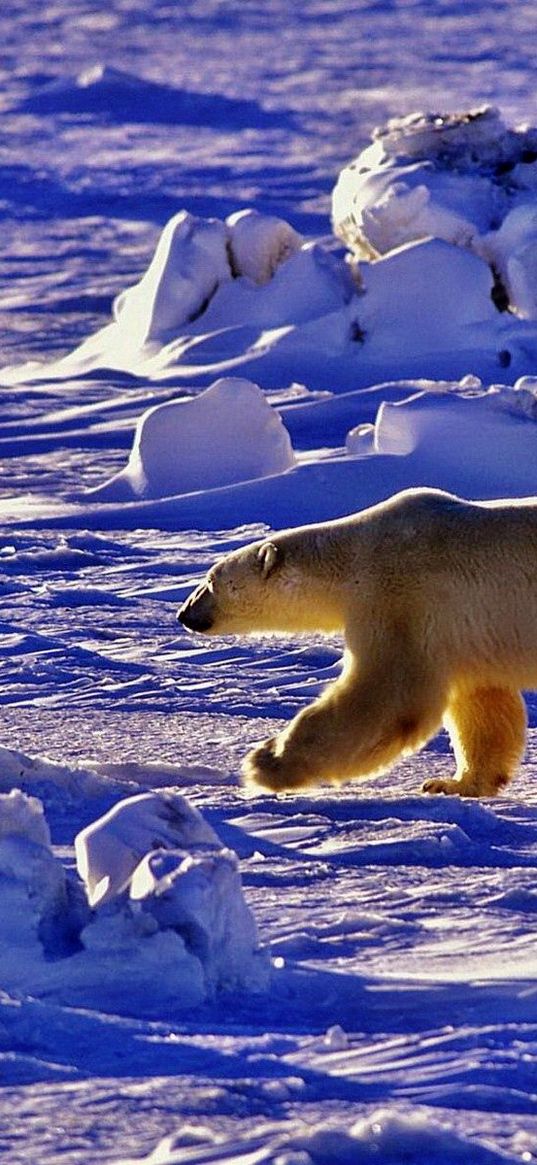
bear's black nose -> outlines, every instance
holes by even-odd
[[[196,610],[196,606],[187,602],[181,607],[177,613],[177,620],[181,623],[189,630],[196,632],[207,632],[211,628],[213,620],[211,616],[200,610]]]

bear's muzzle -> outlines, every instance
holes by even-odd
[[[190,631],[203,633],[210,630],[214,621],[214,597],[207,584],[201,584],[184,602],[177,612],[177,619]]]

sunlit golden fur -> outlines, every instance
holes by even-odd
[[[290,530],[233,553],[218,562],[179,614],[186,626],[212,634],[259,632],[343,631],[347,645],[342,676],[274,738],[251,750],[243,766],[246,780],[275,791],[296,789],[326,780],[336,782],[386,771],[400,756],[416,751],[444,724],[449,730],[457,763],[456,779],[435,779],[424,784],[427,792],[455,792],[469,796],[492,796],[510,780],[525,750],[526,716],[520,689],[537,687],[537,501],[472,503],[435,490],[410,490],[349,518]]]

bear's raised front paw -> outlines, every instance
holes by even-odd
[[[276,754],[277,738],[271,738],[250,751],[243,762],[242,771],[246,784],[253,784],[274,792],[281,792],[293,788],[294,783],[286,769],[284,758]]]

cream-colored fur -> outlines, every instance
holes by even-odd
[[[525,750],[526,716],[520,689],[537,687],[537,501],[472,503],[435,490],[410,490],[349,518],[286,531],[229,555],[215,565],[178,614],[187,627],[213,634],[260,632],[344,631],[346,650],[342,675],[310,706],[303,710],[279,735],[249,752],[243,769],[247,780],[274,791],[296,789],[326,780],[336,783],[385,771],[401,756],[416,751],[445,723],[451,737],[457,763],[456,778],[426,781],[425,791],[492,796],[510,780]]]

